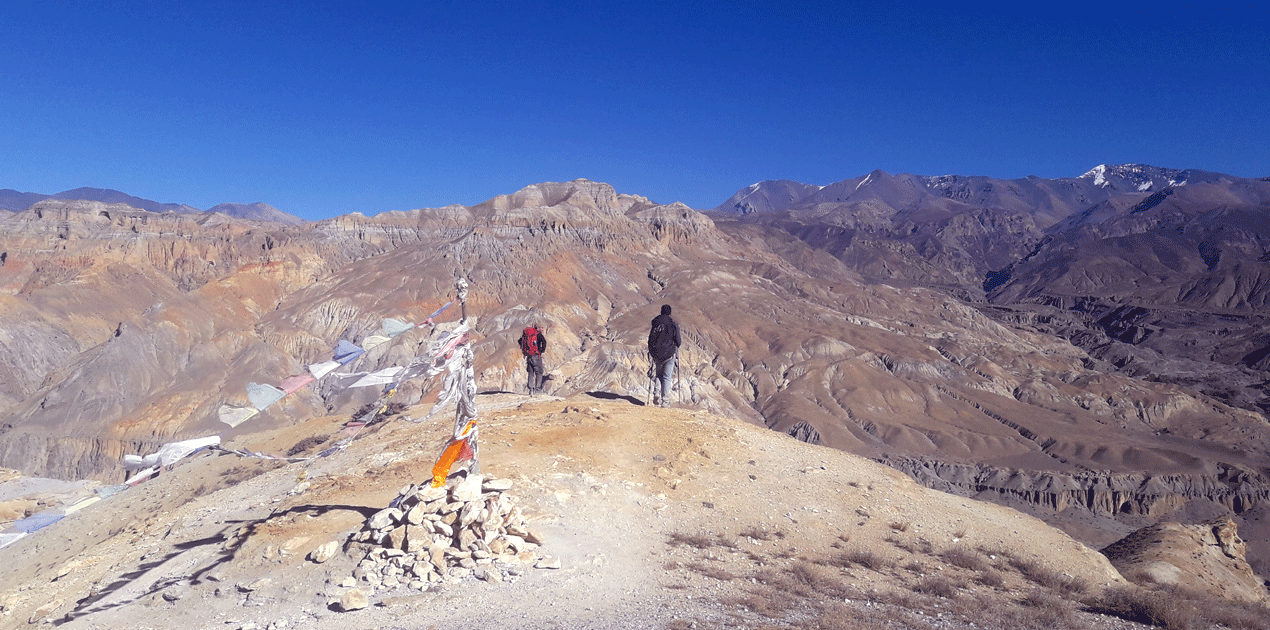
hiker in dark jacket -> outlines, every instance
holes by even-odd
[[[524,329],[518,342],[526,361],[527,377],[527,387],[530,394],[542,392],[544,381],[544,372],[542,356],[546,348],[545,335],[536,324]]]
[[[661,314],[652,320],[647,344],[649,353],[653,361],[655,378],[661,379],[660,396],[654,394],[654,404],[664,407],[669,406],[669,398],[675,366],[677,362],[677,351],[681,343],[679,326],[671,317],[671,305],[662,305]]]

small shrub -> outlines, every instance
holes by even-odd
[[[668,542],[672,546],[685,546],[697,549],[702,550],[721,544],[718,536],[698,533],[690,533],[675,532],[670,534]]]
[[[263,473],[259,465],[244,464],[246,465],[236,465],[227,469],[220,474],[223,481],[228,485],[234,485]]]
[[[846,567],[853,564],[858,565],[873,571],[879,571],[890,565],[889,561],[877,554],[867,549],[854,549],[837,554],[830,563],[835,566]]]
[[[722,567],[709,563],[695,562],[686,567],[697,573],[710,578],[722,581],[732,581],[736,576]]]
[[[382,421],[392,416],[400,414],[406,409],[406,404],[399,402],[390,402],[377,412],[372,417],[368,417],[372,411],[374,403],[372,402],[364,405],[354,412],[351,417],[353,420],[362,421],[368,426]]]
[[[1090,585],[1085,579],[1078,576],[1063,576],[1064,580],[1061,589],[1065,595],[1078,595],[1086,593],[1090,590]]]
[[[939,555],[945,562],[958,567],[975,571],[984,571],[990,568],[990,566],[986,559],[979,552],[964,546],[958,546],[947,550]]]
[[[910,524],[906,522],[893,522],[889,524],[890,528],[896,531],[901,532],[905,532],[909,530]]]
[[[1000,588],[1004,586],[1004,579],[999,572],[989,568],[980,572],[974,579],[978,584],[993,588]]]
[[[756,527],[750,526],[738,533],[738,537],[749,538],[756,540],[767,541],[774,539],[782,539],[786,536],[781,530],[775,530],[761,529]]]
[[[888,536],[883,540],[899,549],[900,549],[909,553],[916,553],[917,547],[912,541],[905,540],[895,536]]]
[[[908,540],[895,536],[888,536],[883,540],[897,548],[912,554],[931,554],[934,548],[930,541],[924,539]]]
[[[788,549],[776,552],[775,557],[782,559],[790,559],[796,556],[796,548],[790,548]]]
[[[326,442],[330,436],[314,436],[307,437],[294,444],[286,453],[286,457],[293,457],[299,454],[309,451],[309,450]]]
[[[1090,611],[1157,626],[1170,630],[1186,630],[1219,626],[1235,630],[1270,630],[1270,608],[1261,604],[1238,602],[1174,587],[1154,589],[1129,586],[1108,589],[1085,603]]]
[[[1038,585],[1046,588],[1068,592],[1078,592],[1088,587],[1083,580],[1066,576],[1035,561],[1027,559],[1011,558],[1008,563],[1029,580]]]
[[[924,578],[912,587],[913,591],[918,593],[937,596],[949,599],[955,598],[960,587],[964,588],[965,584],[956,582],[944,576],[929,576]]]
[[[769,618],[775,618],[782,617],[791,604],[782,594],[773,590],[761,592],[750,592],[738,597],[726,597],[721,600],[725,605],[742,608],[759,615]]]
[[[1203,609],[1205,617],[1213,623],[1234,630],[1270,630],[1270,609],[1263,605],[1223,600],[1219,602],[1207,602]]]
[[[795,564],[788,569],[788,574],[800,584],[810,589],[817,596],[829,596],[835,598],[840,598],[847,594],[845,585],[837,573],[808,562],[800,562]]]
[[[1161,627],[1167,630],[1187,630],[1198,625],[1199,619],[1192,603],[1168,591],[1150,590],[1137,587],[1114,587],[1106,591],[1088,606],[1091,611],[1121,618],[1130,621]]]
[[[1020,600],[1020,604],[1026,607],[1034,609],[1040,613],[1041,619],[1051,625],[1066,620],[1072,616],[1072,611],[1063,599],[1051,593],[1034,589]]]

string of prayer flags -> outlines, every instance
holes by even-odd
[[[345,365],[365,353],[364,349],[355,345],[348,341],[341,339],[334,350],[332,359],[342,365]]]
[[[220,421],[228,425],[232,428],[236,427],[260,412],[253,407],[234,407],[226,404],[222,404],[218,411],[218,417]]]
[[[383,335],[372,335],[362,340],[362,347],[367,350],[368,350],[388,342],[390,338]]]
[[[128,454],[123,457],[124,470],[135,470],[147,467],[158,467],[169,466],[195,452],[207,447],[220,444],[222,438],[218,435],[203,437],[165,444],[157,451],[144,457]]]
[[[290,394],[317,380],[311,375],[292,375],[283,380],[279,387],[285,394]]]
[[[309,365],[308,368],[312,376],[316,379],[321,379],[343,365],[337,361],[330,360],[323,362]]]
[[[426,318],[424,322],[422,322],[417,326],[429,325],[433,325],[433,319],[449,308],[453,303],[453,301],[449,301],[444,305],[436,311],[431,314]]]
[[[377,371],[372,373],[366,374],[347,387],[352,388],[387,385],[394,382],[394,378],[406,369],[401,366],[394,366]]]
[[[385,318],[381,325],[380,333],[385,336],[390,337],[394,337],[415,327],[414,324],[405,322],[392,318]]]
[[[258,410],[262,411],[285,396],[285,392],[271,385],[251,382],[247,386],[247,395],[253,406]]]
[[[408,375],[409,369],[400,367],[388,368],[372,373],[335,374],[337,370],[364,355],[368,350],[390,342],[397,336],[418,326],[396,318],[383,318],[378,332],[363,339],[360,346],[341,339],[333,349],[331,359],[306,366],[309,374],[290,375],[276,387],[265,384],[249,383],[247,391],[252,407],[240,407],[223,403],[218,410],[218,419],[233,429],[287,395],[291,394],[320,379],[334,375],[335,384],[338,388],[389,385],[414,375]],[[453,304],[451,300],[435,311],[419,326],[432,324],[432,319],[447,310]],[[463,339],[451,338],[454,342],[447,350],[447,359],[454,346]]]

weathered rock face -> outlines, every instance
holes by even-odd
[[[1258,471],[1217,466],[1218,470],[1210,474],[1116,474],[1101,472],[1060,473],[998,468],[979,464],[954,464],[943,461],[891,456],[880,461],[903,471],[927,486],[958,494],[983,498],[995,492],[1004,500],[1036,505],[1058,512],[1073,508],[1104,516],[1132,515],[1158,518],[1173,513],[1192,501],[1203,500],[1237,515],[1270,505],[1270,481]]]
[[[1225,598],[1264,603],[1270,597],[1262,581],[1253,572],[1246,559],[1244,541],[1239,537],[1236,524],[1229,519],[1221,518],[1199,524],[1183,525],[1176,522],[1163,522],[1143,528],[1103,549],[1102,552],[1127,579],[1145,585],[1173,585]]]

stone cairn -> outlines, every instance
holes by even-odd
[[[560,568],[559,559],[538,555],[540,539],[527,529],[524,516],[506,492],[513,484],[507,479],[486,479],[479,475],[470,475],[452,487],[410,486],[403,489],[389,507],[371,515],[362,530],[352,536],[352,542],[369,548],[346,585],[360,585],[378,589],[393,589],[404,585],[423,592],[435,584],[456,583],[473,578],[495,583],[516,580],[529,567],[545,569]]]

